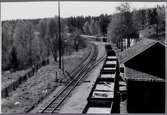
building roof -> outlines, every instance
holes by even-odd
[[[163,45],[164,45],[164,44],[158,41],[150,39],[143,38],[143,39],[138,42],[133,46],[117,54],[118,58],[120,63],[124,63],[136,56],[152,46],[157,43],[159,43]]]
[[[146,73],[140,71],[127,67],[126,68],[126,74],[125,79],[137,81],[147,81],[151,82],[149,81],[156,82],[164,82],[165,80],[156,76]]]
[[[119,60],[120,64],[124,64],[126,62],[130,60],[136,56],[143,52],[152,46],[158,43],[164,45],[165,47],[164,43],[159,42],[159,41],[148,39],[143,39],[137,43],[133,46],[123,51],[118,53],[117,56]],[[162,82],[166,81],[164,79],[154,75],[140,71],[133,68],[127,67],[125,69],[126,79],[134,80],[139,81],[150,81],[148,82],[153,81]]]

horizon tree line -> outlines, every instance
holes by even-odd
[[[104,14],[95,17],[91,16],[85,16],[87,17],[80,16],[65,18],[61,18],[62,51],[65,56],[67,51],[67,45],[70,52],[71,51],[78,51],[78,49],[86,47],[86,43],[84,39],[79,35],[83,34],[97,36],[107,36],[109,40],[117,45],[117,47],[123,50],[122,44],[123,38],[128,40],[127,46],[130,47],[130,38],[138,38],[139,31],[144,29],[150,25],[156,25],[156,36],[159,37],[159,31],[165,31],[165,8],[163,5],[162,7],[158,6],[156,8],[140,9],[138,10],[132,9],[128,3],[124,3],[117,7],[117,13],[112,15]],[[43,60],[49,56],[53,56],[55,61],[57,61],[58,53],[58,18],[56,15],[54,18],[50,18],[25,20],[19,20],[3,21],[2,24],[2,70],[7,70],[13,68],[18,68],[22,69],[31,66],[36,63]],[[72,35],[67,35],[68,32]]]

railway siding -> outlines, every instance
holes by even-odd
[[[72,93],[70,97],[68,99],[64,104],[60,110],[59,113],[69,113],[70,110],[70,113],[82,113],[82,112],[84,108],[87,103],[87,98],[92,88],[94,83],[95,83],[97,77],[100,72],[100,68],[102,67],[103,63],[103,61],[102,61],[91,70],[89,72],[86,76],[86,77],[74,91],[72,91]],[[105,55],[104,50],[105,52],[104,45],[102,42],[96,42],[96,44],[98,48],[98,53],[99,51],[98,55],[97,59],[98,59],[104,56]],[[103,59],[104,61],[104,58]],[[88,82],[85,82],[86,81]]]
[[[93,64],[93,63],[96,59],[98,51],[97,53],[97,50],[96,45],[91,45],[93,46],[92,49],[91,53],[87,60],[85,60],[86,62],[86,64],[82,64],[81,68],[77,71],[79,72],[75,72],[77,73],[73,75],[76,76],[72,78],[75,78],[67,84],[66,87],[65,87],[59,91],[59,92],[47,106],[42,109],[43,110],[39,112],[44,113],[53,113],[58,112],[56,111],[60,109],[59,108],[63,102],[66,98],[71,92],[78,84],[83,77],[85,76],[85,72],[89,70],[88,68],[92,66],[91,64]]]

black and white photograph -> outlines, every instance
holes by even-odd
[[[144,114],[165,114],[165,100],[166,96],[165,91],[165,81],[166,73],[165,69],[166,29],[166,2],[110,1],[63,1],[59,0],[55,1],[30,1],[22,2],[1,2],[1,87],[1,113],[37,113],[41,114],[48,113],[68,113],[91,114],[129,114],[133,113]]]

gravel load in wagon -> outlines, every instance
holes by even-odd
[[[92,113],[99,114],[110,114],[111,112],[111,108],[107,107],[109,108],[105,107],[89,107],[86,113],[89,114],[94,114]]]
[[[124,81],[119,81],[119,85],[122,86],[127,86],[127,83]]]
[[[117,60],[117,57],[115,56],[108,56],[107,55],[106,60]]]
[[[88,100],[88,102],[94,105],[98,106],[101,105],[99,106],[104,106],[106,104],[111,104],[111,103],[113,100],[114,96],[114,92],[112,91],[103,91],[93,90],[90,94],[87,100]]]
[[[113,74],[101,74],[99,77],[99,78],[104,79],[113,79],[113,81],[115,77],[115,73]]]
[[[105,106],[107,104],[111,104],[112,101],[114,97],[114,82],[107,83],[103,82],[102,84],[97,84],[97,81],[94,86],[91,91],[91,92],[88,97],[88,99],[87,97],[88,103],[89,103],[96,106]]]
[[[112,70],[116,71],[116,67],[105,67],[101,69],[105,70]]]
[[[108,82],[110,83],[104,82],[103,83],[97,84],[96,83],[95,90],[98,91],[103,91],[110,92],[114,91],[114,82]]]
[[[126,92],[127,91],[127,87],[125,86],[120,86],[119,89],[120,92]]]
[[[104,102],[106,99],[110,99],[114,97],[114,92],[110,91],[95,91],[97,90],[93,91],[91,99],[98,99],[99,98],[104,99]]]
[[[114,65],[115,64],[116,66],[117,62],[115,61],[107,61],[109,60],[105,61],[105,64],[109,64],[109,65],[113,64]]]
[[[91,96],[90,96],[87,98],[88,102],[89,103],[95,106],[101,106],[110,105],[112,103],[114,95],[114,92],[107,92],[97,91],[93,91]]]

